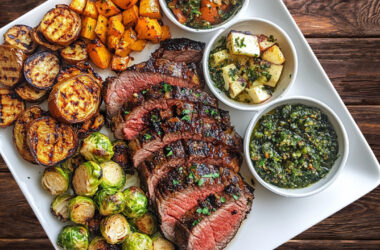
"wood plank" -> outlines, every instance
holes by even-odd
[[[280,247],[276,250],[307,250],[314,249],[312,250],[333,249],[345,249],[364,250],[379,249],[380,244],[380,240],[292,240],[285,244]]]
[[[293,17],[303,33],[307,37],[380,37],[380,0],[364,0],[360,1],[356,0],[348,0],[344,1],[340,0],[331,0],[327,1],[317,0],[284,0],[285,3]]]
[[[20,16],[26,13],[44,2],[46,1],[44,0],[26,0],[28,1],[22,0],[1,0],[0,3],[0,27],[1,27],[16,19]]]
[[[31,250],[52,249],[54,249],[48,238],[40,238],[42,239],[35,238],[31,239],[25,238],[14,239],[0,238],[0,249],[24,250],[26,249]]]

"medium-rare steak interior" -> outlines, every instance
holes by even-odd
[[[204,44],[187,39],[178,38],[164,41],[148,61],[133,66],[118,76],[107,79],[103,93],[107,111],[107,117],[116,138],[126,140],[130,162],[138,170],[142,185],[160,220],[160,227],[164,236],[182,249],[223,249],[237,232],[242,222],[250,211],[253,198],[253,189],[245,183],[239,172],[242,161],[242,139],[231,125],[229,113],[218,108],[217,99],[201,89],[203,81],[199,63],[202,59]]]

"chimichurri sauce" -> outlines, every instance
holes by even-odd
[[[283,105],[264,115],[259,121],[252,134],[250,145],[250,156],[256,171],[265,182],[284,188],[302,188],[318,181],[328,174],[338,156],[339,151],[337,137],[336,133],[326,115],[316,108],[298,104],[293,105]]]

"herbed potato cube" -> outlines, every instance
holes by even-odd
[[[136,40],[130,47],[131,50],[140,52],[141,51],[145,48],[147,42],[148,41],[144,40],[138,39],[140,40]]]
[[[82,13],[84,8],[85,8],[86,2],[88,0],[72,0],[69,6],[70,9],[79,14],[81,14]]]
[[[283,66],[284,65],[280,65],[272,64],[267,70],[271,77],[265,84],[271,87],[276,87],[277,84],[280,78],[282,72]]]
[[[229,93],[232,99],[236,97],[242,92],[243,92],[246,86],[246,84],[245,80],[241,79],[237,79],[237,80],[230,83],[229,89]]]
[[[253,57],[257,57],[260,56],[260,49],[258,41],[257,36],[245,34],[240,32],[232,31],[228,34],[227,41],[227,47],[228,47],[231,54],[238,55],[244,55]]]
[[[97,20],[88,16],[84,17],[82,20],[81,38],[82,37],[91,40],[95,39],[96,35],[95,30],[97,24]]]
[[[262,58],[264,60],[274,64],[282,64],[285,62],[285,58],[281,50],[277,45],[274,45],[268,49],[263,53]]]
[[[271,97],[271,95],[266,92],[268,91],[265,90],[263,85],[255,85],[257,86],[252,86],[246,89],[247,92],[251,98],[254,103],[261,103],[265,101]]]
[[[229,90],[230,86],[230,82],[231,83],[236,80],[238,76],[237,75],[237,71],[238,71],[235,65],[234,64],[230,64],[222,68],[222,73],[225,85],[224,86],[225,90]]]
[[[87,0],[87,2],[82,14],[86,16],[88,16],[95,19],[98,17],[98,12],[95,4],[96,2],[96,0]]]
[[[269,41],[268,37],[264,35],[260,35],[259,37],[258,35],[258,39],[261,52],[262,51],[264,51],[269,48],[275,44],[275,42],[271,40],[272,41]]]
[[[122,13],[123,19],[123,24],[127,26],[131,26],[135,24],[139,16],[139,10],[137,6],[138,5],[133,5],[132,7],[126,10]]]
[[[131,28],[128,28],[124,33],[119,43],[116,48],[115,53],[117,56],[124,57],[128,56],[131,51],[131,50],[130,46],[137,40],[137,36],[135,31]]]
[[[158,19],[161,19],[162,17],[160,12],[160,8],[159,1],[157,0],[140,0],[139,11],[140,16]]]
[[[99,0],[95,4],[99,14],[108,17],[113,16],[121,12],[119,8],[110,0]]]
[[[135,29],[138,34],[138,38],[140,39],[144,39],[149,40],[154,43],[158,43],[160,40],[162,36],[162,29],[157,19],[152,19],[148,17],[139,17],[137,21],[137,23]]]
[[[103,16],[104,15],[99,15],[97,20],[96,29],[95,27],[95,32],[98,37],[102,42],[102,43],[106,43],[107,31],[107,25],[108,21],[107,17]]]
[[[223,63],[229,59],[230,55],[229,55],[227,50],[222,50],[217,52],[216,52],[213,54],[212,55],[214,65],[219,65]]]

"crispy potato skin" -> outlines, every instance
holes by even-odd
[[[19,48],[20,49],[24,50],[28,54],[32,53],[35,49],[37,45],[32,38],[32,37],[31,33],[33,29],[29,26],[25,25],[16,25],[7,30],[7,31],[4,35],[4,41],[5,43]]]
[[[47,96],[48,91],[46,90],[41,90],[29,85],[28,83],[24,82],[23,83],[16,87],[15,90],[19,97],[25,101],[30,102],[39,102],[45,99]]]
[[[77,64],[77,63],[86,61],[88,58],[88,54],[86,48],[87,45],[85,41],[81,40],[78,40],[66,47],[60,51],[60,54],[64,61],[69,64]]]
[[[57,82],[59,82],[65,79],[73,77],[82,74],[88,74],[95,78],[95,79],[99,85],[100,86],[102,86],[102,78],[98,75],[90,64],[86,62],[81,62],[75,65],[70,65],[63,68],[61,70],[57,77]]]
[[[14,91],[6,88],[0,88],[0,127],[6,127],[12,124],[24,110],[25,106],[24,102],[20,99]]]
[[[76,134],[77,132],[78,137],[82,139],[87,137],[91,133],[100,131],[100,130],[103,126],[105,122],[105,119],[103,115],[99,113],[97,113],[89,120],[83,123],[79,123],[74,125],[76,129]]]
[[[9,87],[13,87],[22,80],[22,69],[24,62],[26,58],[24,51],[16,47],[9,45],[0,45],[0,83],[1,83]]]
[[[25,61],[24,68],[24,76],[27,82],[34,87],[38,89],[46,90],[50,88],[54,83],[57,75],[58,75],[60,68],[60,63],[58,57],[52,53],[47,51],[43,51],[45,52],[40,52],[36,53],[31,56]]]
[[[100,95],[101,91],[101,86],[99,86],[96,80],[90,74],[81,74],[59,82],[53,87],[48,99],[48,105],[50,114],[61,122],[70,123],[80,123],[88,120],[97,113],[101,99]]]
[[[34,158],[30,151],[28,144],[27,146],[26,133],[28,124],[34,120],[43,116],[45,112],[38,106],[32,106],[27,109],[20,115],[15,123],[13,130],[13,140],[15,144],[16,148],[22,157],[22,158],[31,163],[36,164],[38,164],[37,163]]]
[[[48,49],[54,51],[56,51],[63,48],[63,46],[59,45],[53,44],[46,40],[46,39],[43,35],[39,29],[39,27],[37,27],[33,29],[31,33],[33,39],[35,43]]]
[[[81,28],[81,20],[79,15],[73,11],[69,9],[67,5],[57,5],[56,8],[52,9],[46,13],[41,22],[39,28],[42,33],[47,40],[55,44],[66,46],[70,44],[76,40],[79,35]]]
[[[77,136],[74,130],[69,125],[57,123],[59,122],[50,116],[43,116],[36,119],[29,123],[27,127],[27,143],[34,158],[39,164],[46,166],[52,166],[56,165],[70,157],[75,153],[78,145]]]

